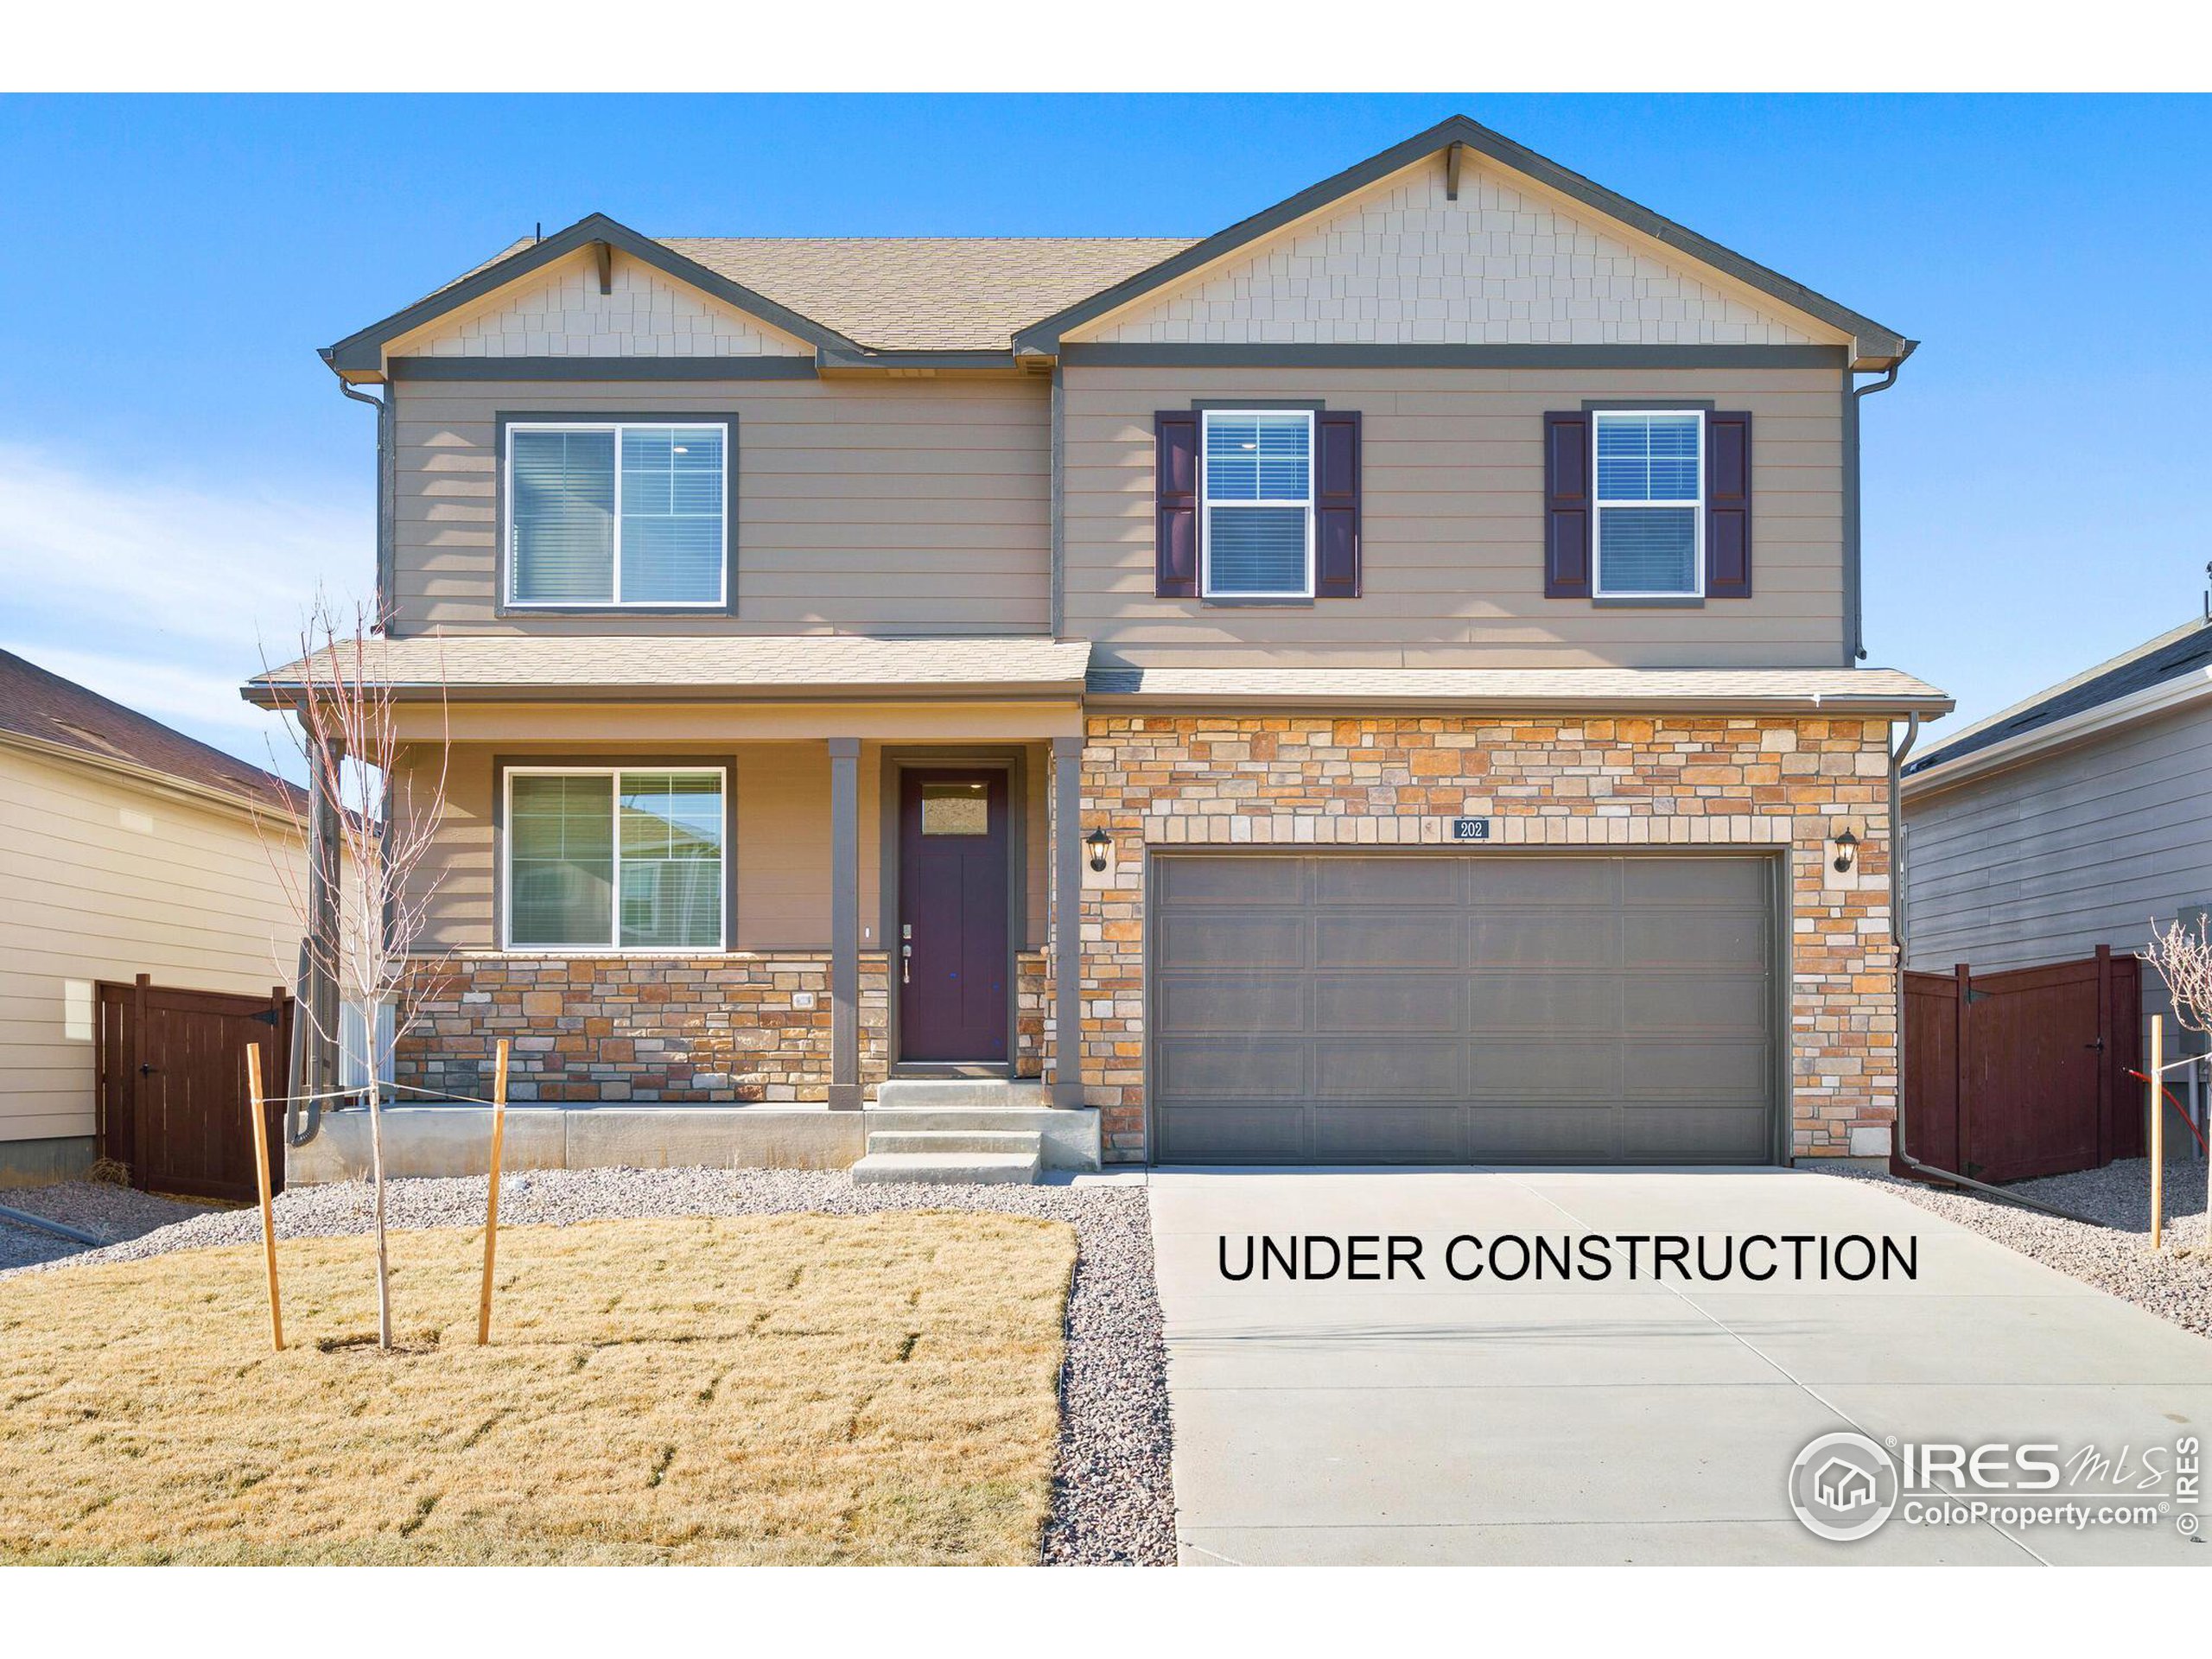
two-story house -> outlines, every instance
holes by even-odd
[[[403,1083],[476,1095],[495,1033],[518,1039],[517,1098],[575,1107],[549,1161],[629,1159],[661,1111],[666,1159],[852,1160],[870,1102],[1024,1103],[1095,1135],[1109,1161],[1749,1163],[1887,1152],[1895,1097],[1897,982],[1890,912],[1891,727],[1951,706],[1903,672],[1859,667],[1859,416],[1915,342],[1458,117],[1203,240],[650,238],[601,216],[518,246],[325,353],[350,391],[381,387],[380,676],[401,690],[411,737],[451,741],[424,1029],[402,1046]],[[296,695],[296,668],[248,687],[266,703]]]

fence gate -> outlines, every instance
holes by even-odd
[[[1906,976],[1904,1104],[1906,1147],[1922,1162],[1995,1184],[2092,1168],[2143,1154],[2142,1087],[2126,1074],[2139,1065],[2140,963],[2101,948],[2094,958],[1985,975],[1961,963],[1950,975],[1910,973]],[[1894,1157],[1891,1169],[1901,1176],[1915,1173]]]
[[[100,1154],[129,1166],[133,1186],[188,1196],[242,1200],[256,1196],[256,1183],[245,1059],[246,1046],[259,1044],[265,1088],[282,1093],[293,1015],[291,999],[280,986],[264,996],[237,995],[154,986],[142,975],[133,985],[102,982],[98,988],[98,1059]],[[282,1188],[283,1106],[265,1107],[274,1185]]]

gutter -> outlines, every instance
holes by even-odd
[[[396,471],[393,454],[394,389],[388,381],[383,398],[373,397],[358,390],[337,368],[332,347],[321,354],[337,378],[342,395],[377,410],[377,474],[375,554],[377,623],[380,627],[391,606],[395,581],[393,563],[396,512]]]
[[[462,684],[395,681],[379,683],[397,702],[650,703],[787,705],[831,702],[1075,702],[1084,697],[1082,683],[954,683],[904,682],[867,684],[807,685],[804,683],[656,685],[608,682],[568,685]],[[308,689],[302,683],[257,680],[242,688],[241,696],[259,707],[281,709],[295,707]]]
[[[1846,577],[1852,637],[1848,662],[1865,661],[1868,654],[1864,641],[1863,612],[1860,400],[1895,386],[1904,356],[1909,356],[1917,342],[1907,341],[1903,354],[1891,364],[1881,378],[1863,385],[1852,384],[1847,403],[1848,429],[1846,436],[1850,464],[1846,498]],[[1855,382],[1857,369],[1847,366],[1846,382]]]
[[[1972,1190],[1995,1199],[2087,1225],[2107,1227],[2108,1224],[1925,1163],[1910,1154],[1907,1137],[1908,1118],[1905,1102],[1906,974],[1905,877],[1906,837],[1900,810],[1900,769],[1917,738],[1922,719],[1912,713],[1903,741],[1890,753],[1887,781],[1891,842],[1891,935],[1897,952],[1895,998],[1897,1077],[1893,1152],[1895,1160],[1929,1179]]]

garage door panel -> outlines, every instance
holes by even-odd
[[[1470,1090],[1477,1096],[1616,1096],[1622,1084],[1622,1061],[1618,1046],[1564,1039],[1554,1041],[1484,1042],[1471,1046]]]
[[[1307,922],[1302,916],[1275,916],[1231,912],[1203,912],[1170,916],[1159,925],[1157,965],[1164,970],[1194,968],[1242,968],[1250,965],[1298,968],[1305,966]]]
[[[1320,906],[1459,906],[1462,899],[1463,864],[1452,859],[1397,858],[1316,859],[1313,867],[1314,901]]]
[[[1255,1040],[1217,1042],[1171,1039],[1158,1046],[1156,1065],[1158,1086],[1170,1096],[1264,1098],[1298,1100],[1306,1096],[1312,1086],[1306,1063],[1306,1046],[1296,1039]]]
[[[1306,861],[1295,858],[1212,856],[1159,860],[1159,893],[1167,909],[1192,905],[1294,907],[1305,903],[1307,868]]]
[[[1505,974],[1479,970],[1469,978],[1469,1031],[1484,1034],[1511,1034],[1565,1027],[1580,1030],[1610,1029],[1620,1016],[1623,992],[1619,976],[1608,974],[1529,972]]]
[[[1772,1015],[1770,988],[1765,977],[1746,974],[1729,975],[1708,972],[1681,972],[1624,976],[1619,983],[1623,1029],[1643,1036],[1686,1033],[1713,1036],[1764,1036]]]
[[[1762,1104],[1740,1107],[1631,1109],[1622,1113],[1621,1156],[1626,1160],[1713,1163],[1764,1162],[1770,1157],[1768,1109]]]
[[[1759,861],[1738,858],[1656,858],[1622,861],[1623,903],[1631,908],[1643,906],[1738,908],[1756,914],[1764,912],[1767,903],[1768,871]]]
[[[1756,1103],[1763,1100],[1772,1086],[1770,1053],[1765,1042],[1729,1044],[1712,1041],[1676,1044],[1655,1041],[1636,1045],[1624,1081],[1624,1096],[1631,1099],[1693,1098]]]
[[[1172,1162],[1306,1162],[1303,1113],[1274,1105],[1193,1104],[1154,1116],[1161,1160]]]
[[[1508,856],[1478,855],[1467,861],[1470,901],[1478,906],[1555,908],[1565,906],[1610,907],[1616,902],[1619,888],[1618,861],[1588,857]]]
[[[1313,1026],[1317,1033],[1458,1033],[1465,1027],[1468,992],[1467,982],[1459,976],[1393,972],[1338,973],[1313,976]]]
[[[1591,1102],[1575,1105],[1539,1107],[1482,1107],[1468,1115],[1467,1153],[1471,1162],[1613,1162],[1618,1156],[1619,1137],[1616,1128],[1617,1110],[1609,1102]]]
[[[1381,912],[1343,914],[1322,912],[1313,920],[1314,965],[1319,970],[1363,966],[1387,969],[1434,969],[1463,967],[1463,930],[1455,913],[1448,912]]]
[[[1306,981],[1298,976],[1249,974],[1235,976],[1182,973],[1164,980],[1155,1007],[1154,1030],[1161,1038],[1188,1034],[1240,1035],[1255,1032],[1300,1033],[1306,1027]]]
[[[1465,1092],[1465,1050],[1460,1042],[1335,1042],[1317,1049],[1314,1057],[1315,1094],[1320,1099],[1460,1098]]]
[[[1252,855],[1156,852],[1148,942],[1150,1103],[1156,1155],[1167,1162],[1767,1162],[1774,1154],[1777,1059],[1775,894],[1769,860],[1738,855],[1325,851]]]
[[[1621,918],[1609,912],[1524,913],[1486,913],[1478,910],[1470,922],[1470,962],[1488,968],[1612,968],[1620,963]]]
[[[1765,917],[1760,912],[1630,912],[1621,918],[1624,965],[1627,969],[1765,965],[1769,928]]]
[[[1448,1161],[1467,1161],[1459,1109],[1409,1106],[1394,1103],[1362,1108],[1332,1106],[1317,1109],[1313,1120],[1313,1155],[1314,1161],[1328,1163],[1434,1161],[1441,1153]]]

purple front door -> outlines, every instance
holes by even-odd
[[[893,942],[899,974],[899,1058],[906,1061],[1004,1064],[1008,1056],[1008,790],[1004,769],[910,769],[901,772],[899,894],[900,937]]]

